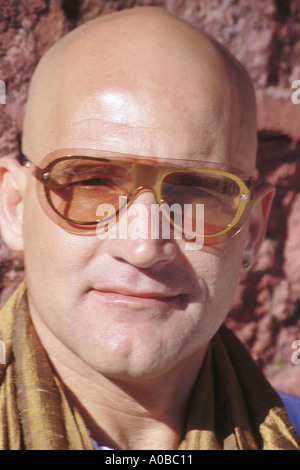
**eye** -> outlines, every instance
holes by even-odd
[[[125,168],[120,167],[120,166],[102,163],[95,164],[94,162],[75,163],[71,161],[66,161],[59,163],[52,169],[51,176],[51,188],[58,191],[71,189],[87,188],[92,187],[96,190],[98,188],[115,188],[113,189],[121,188],[128,185],[129,175]]]
[[[94,178],[92,179],[85,180],[78,182],[78,184],[90,186],[91,185],[95,186],[96,185],[104,185],[108,183],[104,179],[98,178]]]
[[[90,186],[104,186],[111,187],[115,186],[115,183],[111,180],[104,178],[89,178],[91,179],[87,179],[79,181],[78,181],[71,183],[71,185]]]
[[[163,184],[162,190],[162,194],[164,198],[171,200],[179,200],[183,203],[195,202],[199,201],[200,202],[217,199],[219,198],[220,194],[206,184],[205,185],[206,181],[201,179],[200,177],[189,174],[190,175],[182,174],[184,175],[176,174],[171,178],[167,177]]]

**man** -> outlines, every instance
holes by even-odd
[[[261,184],[252,191],[250,179],[255,167],[256,143],[255,104],[252,86],[244,69],[215,41],[191,26],[158,9],[137,8],[96,19],[71,32],[50,49],[40,63],[32,80],[25,117],[22,148],[26,166],[3,157],[1,163],[1,227],[3,239],[13,249],[24,252],[26,279],[4,308],[1,321],[1,340],[6,343],[7,361],[1,376],[1,448],[50,449],[91,449],[93,441],[101,448],[126,449],[299,449],[299,444],[280,401],[237,340],[221,326],[230,308],[239,272],[254,262],[263,239],[273,193],[271,185]],[[173,207],[190,211],[204,205],[204,221],[183,212],[181,219],[169,217],[170,236],[154,236],[148,229],[157,227],[152,210],[162,201]],[[190,230],[179,226],[182,219],[191,223]],[[147,208],[148,219],[137,207]]]

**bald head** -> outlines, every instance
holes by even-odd
[[[182,138],[177,157],[186,150],[186,142],[195,136],[195,144],[190,146],[188,158],[212,159],[236,166],[249,173],[254,167],[256,147],[255,101],[251,83],[243,67],[217,42],[191,25],[157,8],[142,7],[131,9],[97,18],[72,31],[54,45],[44,56],[37,68],[31,84],[24,125],[23,140],[23,152],[38,161],[47,153],[58,148],[84,147],[138,154],[171,157],[175,155],[165,155],[165,138],[175,136]],[[148,130],[149,138],[148,146],[143,144],[138,136],[140,130]],[[127,147],[120,149],[120,138],[127,136]],[[199,142],[203,134],[206,142],[199,149]],[[157,138],[160,142],[159,150],[154,143]],[[81,128],[74,132],[78,122]]]

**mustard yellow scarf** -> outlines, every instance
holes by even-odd
[[[200,372],[191,400],[188,421],[178,450],[214,450],[229,449],[240,450],[257,449],[300,450],[300,443],[296,432],[288,420],[285,410],[279,398],[238,340],[224,327],[214,337]],[[6,353],[5,364],[0,364],[0,449],[57,450],[92,450],[90,439],[83,420],[78,410],[68,402],[61,385],[52,369],[47,356],[33,328],[27,306],[25,282],[21,284],[0,312],[0,339],[5,345]]]

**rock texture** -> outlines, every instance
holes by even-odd
[[[259,142],[257,177],[274,183],[278,188],[269,223],[267,236],[256,264],[247,276],[240,280],[234,304],[227,321],[251,352],[273,384],[280,389],[300,395],[300,364],[294,364],[297,351],[295,340],[300,340],[300,105],[292,103],[292,95],[297,90],[292,88],[293,81],[300,80],[300,0],[173,0],[150,1],[144,0],[110,1],[90,0],[0,0],[0,80],[5,82],[7,91],[6,104],[0,104],[0,156],[9,155],[18,158],[23,113],[30,77],[39,58],[58,38],[77,25],[100,14],[141,5],[154,5],[162,7],[211,33],[231,50],[246,67],[255,85],[257,95]],[[4,302],[23,275],[23,260],[13,254],[0,239],[0,304]]]

